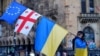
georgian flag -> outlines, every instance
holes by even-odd
[[[14,32],[16,32],[21,33],[27,36],[32,27],[37,20],[41,15],[34,11],[30,9],[26,9],[19,18],[15,26],[15,28]]]

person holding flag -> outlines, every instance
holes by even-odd
[[[77,36],[73,39],[72,43],[73,41],[73,50],[75,51],[74,56],[88,56],[87,47],[86,41],[84,39],[84,32],[80,31],[78,31]]]

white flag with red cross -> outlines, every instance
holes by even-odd
[[[30,9],[26,9],[21,15],[18,20],[15,26],[15,28],[14,32],[22,33],[23,34],[27,36],[31,29],[34,24],[41,15],[34,11]]]

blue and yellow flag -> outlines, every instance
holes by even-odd
[[[88,56],[88,52],[86,42],[80,39],[82,38],[78,37],[74,37],[76,38],[75,43],[75,56]]]
[[[88,53],[87,48],[76,48],[75,51],[76,49],[75,54],[75,56],[88,56]]]
[[[42,17],[37,27],[36,32],[35,46],[35,50],[39,52],[43,53],[47,56],[54,56],[57,49],[59,45],[65,36],[68,32],[68,31],[56,24],[45,17]]]
[[[4,20],[10,24],[13,24],[16,20],[26,9],[27,8],[22,5],[14,1],[7,7],[7,9],[6,10],[1,17],[1,20]]]

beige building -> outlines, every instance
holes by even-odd
[[[91,41],[92,40],[96,43],[96,47],[99,48],[100,48],[100,18],[99,20],[100,16],[100,1],[98,0],[40,0],[42,1],[34,0],[17,0],[17,2],[18,2],[29,8],[30,8],[41,14],[46,16],[50,18],[59,24],[63,27],[67,29],[69,32],[70,33],[66,36],[65,41],[66,39],[65,43],[66,41],[66,47],[70,48],[71,46],[72,48],[72,40],[75,36],[77,32],[77,31],[81,30],[85,32],[85,38],[87,42]],[[3,46],[9,45],[9,46],[13,44],[14,43],[13,40],[14,40],[13,37],[14,33],[13,32],[14,27],[10,27],[12,26],[3,21],[0,21],[1,26],[0,27],[1,28],[0,33],[1,31],[0,36],[1,34],[0,42],[1,44],[0,45]],[[31,32],[30,32],[28,37],[25,37],[25,36],[21,34],[17,34],[16,37],[17,37],[16,40],[16,45],[27,45],[31,43],[32,46],[33,42],[34,31],[33,33],[33,31],[35,27],[34,26]],[[2,14],[5,10],[6,6],[10,4],[11,0],[0,0],[0,10],[1,16]]]
[[[15,0],[19,3],[20,3],[25,6],[31,9],[32,9],[37,12],[50,18],[54,21],[63,26],[64,27],[66,27],[65,12],[65,8],[64,10],[65,6],[64,8],[65,4],[65,1],[63,0],[64,1],[56,0],[52,1],[54,0],[45,0],[41,1],[31,0]],[[2,45],[1,46],[11,45],[14,44],[14,40],[13,42],[14,38],[14,34],[16,33],[13,32],[14,28],[14,26],[10,25],[6,22],[2,20],[1,19],[0,25],[1,23],[1,32],[0,30],[1,34],[1,38],[0,38]],[[33,44],[33,40],[34,32],[33,31],[35,27],[34,28],[33,26],[32,31],[31,30],[29,34],[26,38],[23,34],[16,34],[16,45],[26,45],[29,44],[28,41],[32,42],[30,43]],[[2,14],[5,10],[8,5],[13,1],[11,0],[0,0],[1,2],[0,7],[1,5],[1,10],[0,8],[1,12],[1,17],[2,15]],[[7,42],[12,42],[8,44],[7,43]],[[60,5],[59,3],[60,1]],[[24,42],[23,40],[24,38]],[[20,44],[19,43],[20,41]]]
[[[68,31],[74,34],[78,33],[76,32],[80,30],[81,30],[85,32],[85,38],[87,42],[91,41],[92,40],[96,43],[97,49],[99,47],[100,49],[100,42],[99,44],[100,40],[100,24],[99,26],[100,22],[100,19],[99,21],[100,16],[99,12],[100,14],[100,6],[99,8],[100,4],[100,1],[98,0],[69,0],[71,1],[67,0],[66,1],[66,6],[67,6],[66,10],[66,14],[67,18],[66,16],[67,27]],[[67,36],[67,41],[68,39],[67,44],[70,42],[71,42],[71,41],[73,37],[74,36],[69,36],[68,38]],[[69,46],[68,44],[67,46]]]

